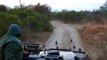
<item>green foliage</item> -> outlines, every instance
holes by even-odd
[[[20,8],[18,7],[16,7],[12,9],[10,9],[6,12],[2,12],[1,10],[0,15],[0,28],[3,28],[1,29],[0,30],[0,36],[4,35],[5,32],[6,34],[7,28],[8,28],[10,24],[15,23],[19,24],[22,28],[23,31],[27,30],[26,29],[33,32],[37,32],[48,31],[52,31],[52,27],[51,29],[52,26],[49,22],[50,18],[49,14],[47,14],[40,12],[42,13],[32,10],[34,9],[24,6]],[[40,8],[42,8],[46,7],[44,6],[42,7]],[[48,12],[50,12],[49,10]],[[44,10],[45,12],[45,9]]]
[[[26,8],[15,8],[8,11],[10,12],[8,13],[16,15],[22,20],[26,19],[28,16],[33,15],[34,12],[30,9]]]
[[[0,32],[0,36],[2,36],[6,33],[8,28],[10,24],[15,23],[19,24],[21,27],[22,23],[21,25],[21,20],[15,15],[5,13],[1,12],[0,13],[0,29],[1,27]]]
[[[5,12],[8,10],[6,6],[4,5],[0,5],[0,11]]]
[[[71,11],[64,10],[60,12],[53,12],[52,15],[54,19],[58,19],[62,20],[66,21],[64,20],[69,21],[77,21],[81,19],[85,16],[84,12],[81,12]]]
[[[43,17],[39,16],[41,15],[36,13],[32,16],[29,16],[25,19],[27,20],[26,24],[27,22],[30,26],[32,28],[38,31],[42,31],[43,25],[42,27],[43,23],[43,22],[41,18]]]
[[[27,24],[29,24],[31,29],[33,30],[33,29],[39,32],[46,31],[52,31],[52,27],[51,29],[52,26],[47,19],[46,16],[41,16],[41,15],[36,13],[34,16],[29,16],[27,19],[27,20],[29,23]],[[43,19],[44,19],[44,20],[43,21]]]

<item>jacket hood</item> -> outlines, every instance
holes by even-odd
[[[7,33],[8,34],[12,35],[16,35],[21,33],[21,30],[18,24],[11,24]]]
[[[21,32],[19,25],[15,24],[11,24],[7,33],[1,38],[0,43],[1,44],[6,43],[10,41],[16,41]],[[16,37],[17,37],[17,38],[16,39]]]

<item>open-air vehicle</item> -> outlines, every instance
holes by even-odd
[[[28,46],[27,44],[27,49],[25,49],[29,52],[24,54],[24,59],[22,60],[87,60],[88,54],[87,56],[86,52],[78,51],[73,51],[66,49],[59,49],[53,48],[45,50],[47,49],[43,50],[41,50],[39,49],[39,45],[37,44],[29,44]]]

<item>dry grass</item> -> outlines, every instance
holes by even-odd
[[[32,32],[34,33],[26,34],[26,32],[23,36],[24,41],[29,41],[40,44],[44,44],[49,38],[52,32],[44,32],[40,33]]]
[[[80,33],[80,35],[82,39],[84,47],[88,53],[92,60],[107,60],[106,56],[107,58],[107,21],[103,22],[102,24],[98,24],[91,22],[90,22],[83,24],[78,25],[82,27],[80,28],[78,28],[78,29]]]

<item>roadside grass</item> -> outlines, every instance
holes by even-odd
[[[24,42],[25,41],[30,41],[34,43],[40,44],[44,44],[49,38],[52,32],[42,32],[40,33],[34,32],[29,33],[31,34],[25,33],[22,38]]]
[[[79,24],[77,25],[82,27],[80,28],[78,28],[79,34],[80,32],[81,39],[83,43],[83,45],[85,49],[88,53],[90,58],[93,60],[107,60],[107,21],[105,21],[101,24],[97,23],[89,22],[83,24]]]

